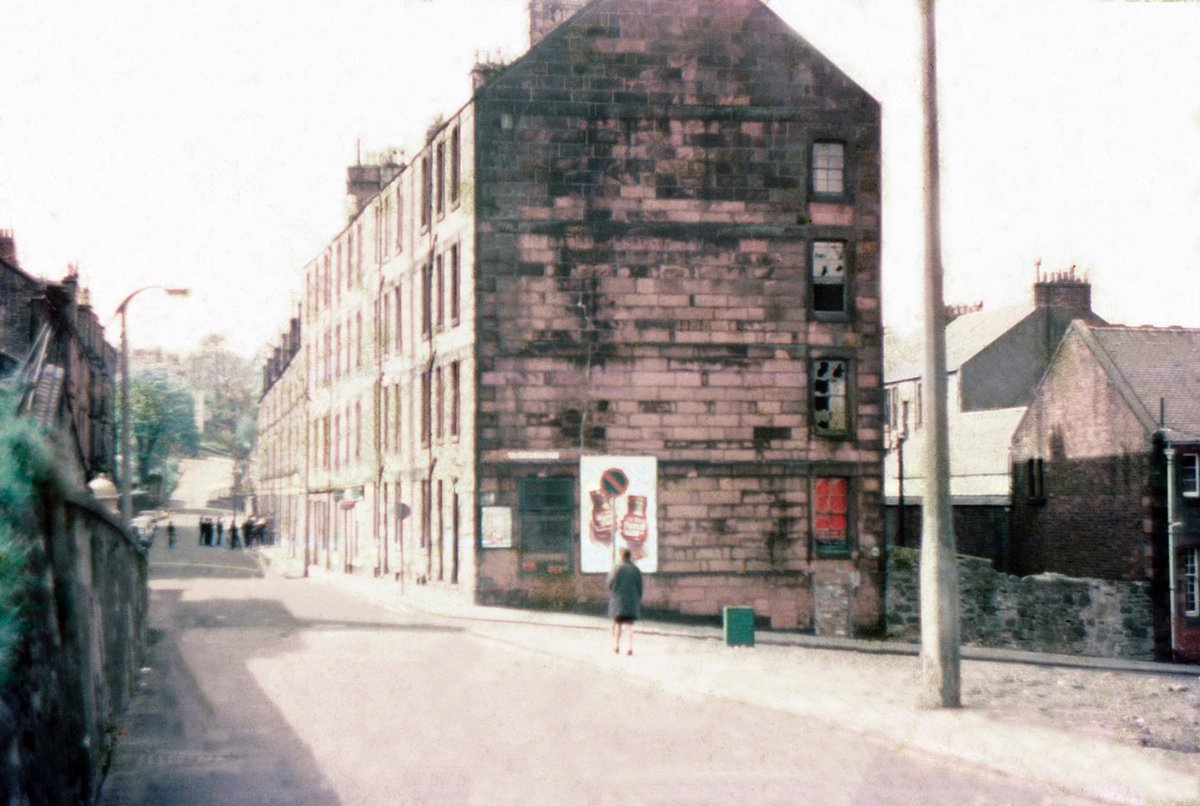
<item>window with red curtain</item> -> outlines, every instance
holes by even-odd
[[[813,501],[813,538],[819,556],[844,555],[849,552],[848,512],[848,482],[847,478],[831,477],[819,477],[814,480]]]

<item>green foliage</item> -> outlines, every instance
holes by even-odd
[[[179,455],[194,456],[199,448],[199,434],[196,428],[193,398],[187,387],[180,379],[163,372],[145,372],[130,380],[130,415],[132,431],[135,486],[148,491],[158,503],[166,501],[179,483]]]
[[[30,539],[21,532],[22,521],[29,508],[36,486],[53,478],[53,458],[47,443],[32,420],[16,416],[15,396],[6,388],[0,392],[0,688],[7,684],[23,629],[28,592],[33,582],[27,568],[31,547]]]
[[[186,373],[192,388],[203,393],[206,407],[206,419],[202,436],[206,447],[240,460],[248,458],[253,449],[259,378],[255,363],[225,348],[221,336],[213,335],[205,338],[199,351],[186,358]]]

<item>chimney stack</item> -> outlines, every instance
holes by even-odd
[[[11,230],[0,230],[0,259],[14,266],[19,266],[15,245],[15,239]]]
[[[1034,303],[1037,308],[1046,308],[1071,309],[1073,318],[1081,318],[1091,313],[1091,285],[1087,279],[1078,275],[1075,266],[1071,266],[1068,270],[1043,274],[1039,271],[1034,288]]]

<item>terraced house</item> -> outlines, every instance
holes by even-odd
[[[303,301],[290,360],[273,357],[265,376],[259,455],[259,500],[271,513],[291,512],[280,535],[307,545],[315,562],[457,589],[478,602],[578,607],[605,601],[604,574],[617,548],[630,546],[647,576],[646,608],[709,617],[728,604],[749,605],[772,625],[841,633],[875,626],[880,618],[881,522],[880,110],[878,103],[757,0],[534,0],[530,5],[531,49],[511,64],[478,69],[472,100],[429,131],[424,147],[410,159],[350,168],[355,211],[346,227],[305,267]]]

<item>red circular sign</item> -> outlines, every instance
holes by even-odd
[[[600,486],[603,491],[611,497],[617,497],[625,493],[629,485],[629,481],[627,475],[621,470],[617,468],[612,468],[605,471],[602,475],[600,481]]]

